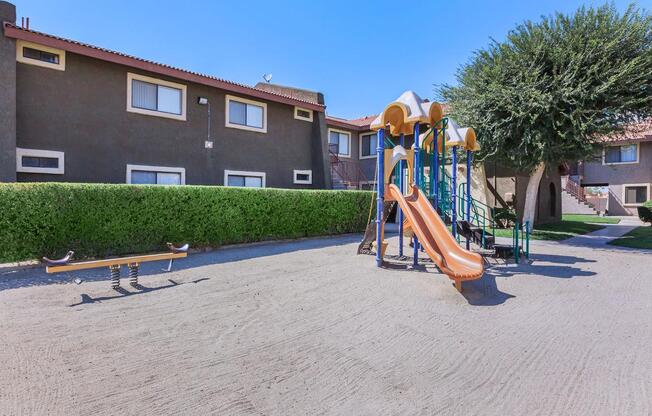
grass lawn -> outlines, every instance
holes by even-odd
[[[636,228],[618,239],[613,240],[608,244],[619,246],[635,248],[652,249],[652,227],[648,226],[649,227],[640,227]]]
[[[597,215],[579,214],[563,214],[561,219],[565,221],[586,222],[590,223],[613,224],[618,224],[620,221],[620,219],[611,217],[601,217]]]
[[[575,236],[585,234],[602,229],[604,226],[578,221],[561,220],[562,221],[555,223],[540,225],[537,226],[531,231],[530,238],[534,240],[564,240]],[[496,229],[494,234],[498,237],[512,237],[512,229]]]

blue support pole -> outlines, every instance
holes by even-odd
[[[418,189],[419,181],[420,162],[419,133],[419,124],[417,121],[414,126],[414,143],[413,147],[414,153],[414,171],[413,178],[414,184]],[[413,265],[415,268],[418,264],[419,243],[415,232],[414,235],[414,252]]]
[[[434,205],[435,209],[438,209],[439,203],[439,164],[438,141],[438,131],[436,127],[434,127],[433,150],[433,162],[431,168],[431,175],[433,179],[434,185]]]
[[[398,205],[397,210],[398,208],[399,233],[399,256],[403,257],[403,230],[404,216],[401,208]],[[400,160],[399,165],[399,187],[402,195],[404,193],[404,189],[405,185],[404,182],[404,178],[405,160]],[[402,132],[400,135],[400,144],[403,148],[405,146],[404,139],[404,135]]]
[[[451,196],[451,213],[452,229],[452,233],[453,237],[457,237],[457,203],[456,199],[457,195],[457,182],[456,184],[457,176],[457,146],[452,146],[452,165]]]
[[[466,197],[466,220],[470,225],[471,221],[471,173],[473,152],[471,150],[467,150],[466,154],[467,158],[467,162]],[[470,236],[467,236],[466,241],[466,249],[468,250],[470,247]]]
[[[383,263],[382,250],[382,239],[383,221],[384,187],[384,130],[378,130],[377,151],[377,169],[378,173],[377,182],[377,198],[376,229],[377,237],[376,252],[377,250],[376,256],[377,266],[381,268]]]

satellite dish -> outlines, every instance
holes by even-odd
[[[265,74],[263,75],[263,79],[268,83],[270,83],[272,79],[272,75],[270,72],[269,74]]]

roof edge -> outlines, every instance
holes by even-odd
[[[16,39],[32,42],[101,60],[123,65],[174,78],[205,85],[248,96],[291,105],[295,105],[321,112],[325,111],[325,105],[318,104],[280,95],[206,75],[139,58],[110,50],[40,32],[21,28],[10,22],[3,22],[5,36]]]

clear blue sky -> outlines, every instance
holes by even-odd
[[[413,8],[403,8],[404,1],[340,0],[287,1],[283,0],[203,1],[129,1],[15,0],[18,17],[30,16],[31,28],[172,65],[251,85],[261,80],[263,73],[274,73],[272,82],[320,91],[325,93],[328,113],[335,116],[353,118],[378,112],[404,90],[411,89],[423,97],[433,97],[433,84],[454,82],[455,69],[469,59],[474,51],[487,45],[490,38],[503,39],[506,33],[518,23],[557,11],[569,12],[581,5],[600,5],[605,1],[551,0],[462,1],[412,0]],[[637,3],[648,10],[652,9],[652,0],[642,0]],[[618,0],[615,5],[623,11],[629,2]]]

